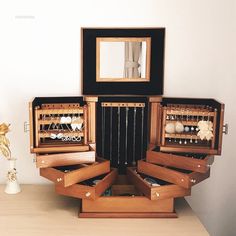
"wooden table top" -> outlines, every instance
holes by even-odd
[[[209,236],[206,230],[187,203],[183,198],[176,201],[176,210],[179,216],[177,219],[82,219],[78,218],[79,200],[68,197],[60,196],[55,193],[53,185],[21,185],[22,192],[15,195],[9,195],[3,192],[5,186],[1,185],[0,188],[0,236],[72,236],[119,236],[123,235],[134,236],[155,236],[159,235],[164,236]]]

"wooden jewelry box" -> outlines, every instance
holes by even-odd
[[[115,29],[107,28],[83,28],[81,37],[82,41],[82,59],[83,97],[37,97],[30,104],[30,130],[31,152],[36,154],[36,165],[40,170],[40,175],[55,183],[55,191],[59,194],[82,199],[79,217],[135,217],[139,218],[154,217],[177,217],[174,208],[174,198],[190,195],[192,186],[204,180],[210,176],[210,167],[213,163],[215,155],[221,155],[222,141],[224,109],[224,104],[213,99],[193,98],[163,98],[164,46],[165,28],[119,28]]]

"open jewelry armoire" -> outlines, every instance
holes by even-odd
[[[224,105],[214,99],[196,98],[171,98],[163,97],[165,28],[82,28],[81,33],[82,47],[81,51],[83,96],[77,97],[36,97],[30,104],[30,130],[31,152],[36,154],[36,165],[40,171],[40,175],[55,183],[55,191],[59,194],[82,199],[79,217],[177,217],[174,208],[174,199],[190,195],[192,187],[210,176],[210,167],[214,160],[214,155],[221,155],[222,135],[225,130],[223,125]]]

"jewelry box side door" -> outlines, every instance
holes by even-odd
[[[224,105],[214,99],[202,98],[178,98],[162,97],[161,108],[160,131],[161,135],[160,140],[160,151],[167,152],[199,153],[204,153],[210,155],[221,155],[222,143],[222,137],[223,133],[227,133],[224,123]],[[211,136],[207,138],[206,133],[204,133],[199,124],[203,121],[205,126],[206,124],[209,132]],[[205,137],[200,137],[203,132]],[[175,131],[172,132],[172,124]],[[176,126],[178,123],[178,130],[176,130]]]

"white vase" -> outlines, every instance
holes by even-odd
[[[21,189],[19,184],[17,180],[15,165],[15,163],[16,159],[12,159],[8,160],[9,162],[9,168],[8,173],[7,177],[8,176],[6,185],[5,189],[5,193],[10,194],[15,194],[21,192]],[[15,178],[9,178],[9,174],[10,172],[12,177],[13,176]]]

